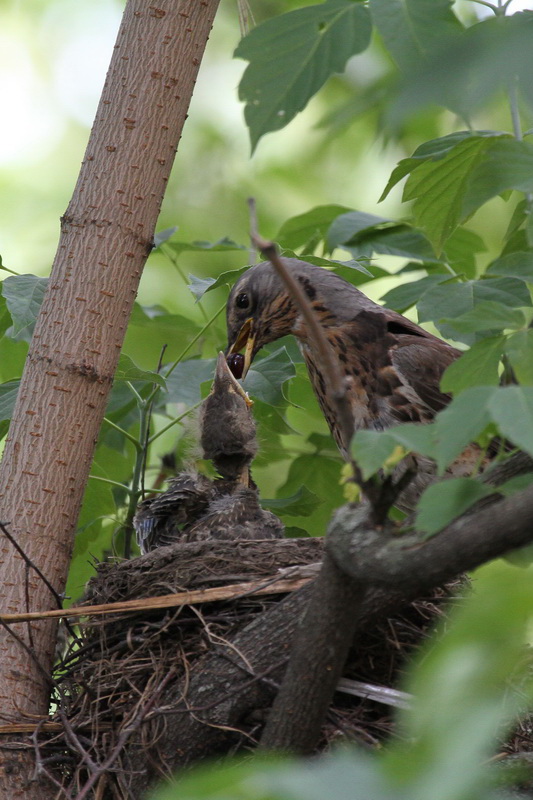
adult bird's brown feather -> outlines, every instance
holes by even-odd
[[[335,273],[296,259],[283,259],[283,263],[303,288],[331,345],[332,351],[347,382],[347,391],[353,414],[355,429],[383,429],[404,421],[427,422],[449,401],[449,396],[440,391],[440,380],[446,368],[460,355],[459,351],[396,312],[382,307]],[[346,452],[348,445],[343,439],[337,420],[336,406],[306,325],[271,263],[265,262],[251,268],[236,283],[229,297],[227,309],[228,354],[245,348],[245,372],[261,347],[287,334],[293,334],[299,342],[319,404],[341,451]]]

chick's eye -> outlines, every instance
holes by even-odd
[[[249,298],[248,294],[244,293],[240,293],[236,298],[235,305],[236,303],[237,308],[244,309],[248,308],[250,304]]]

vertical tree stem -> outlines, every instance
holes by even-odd
[[[72,547],[73,533],[99,429],[142,269],[152,246],[153,233],[204,50],[219,0],[159,0],[152,4],[139,0],[128,0],[94,124],[73,197],[62,220],[60,240],[48,288],[35,329],[0,470],[0,519],[7,521],[20,546],[59,593],[64,588]],[[32,624],[35,660],[4,630],[0,631],[0,715],[4,721],[48,713],[48,688],[43,676],[53,663],[55,628],[48,623]],[[20,555],[5,541],[0,552],[0,604],[7,612],[24,608],[25,564]],[[8,761],[0,771],[0,796],[14,798],[43,798],[43,786],[26,782],[31,773],[24,753],[20,759],[8,750],[2,752]],[[44,608],[51,595],[36,573],[30,574],[28,591],[35,608]]]

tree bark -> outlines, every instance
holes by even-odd
[[[161,0],[151,5],[140,0],[128,0],[96,117],[73,197],[62,220],[60,240],[47,291],[31,343],[0,471],[0,520],[7,523],[27,556],[40,568],[57,592],[63,591],[71,554],[73,533],[98,433],[140,276],[151,247],[157,218],[218,0]],[[28,651],[5,630],[0,630],[0,717],[4,722],[47,713],[49,687],[46,678],[54,655],[54,625],[33,622],[22,634]],[[26,576],[25,562],[5,539],[0,554],[0,605],[6,611],[26,610],[30,598],[33,609],[50,606],[50,591],[32,569]],[[20,764],[6,765],[0,777],[0,796],[13,798],[33,796],[20,771]],[[42,788],[35,788],[36,796],[42,797]]]

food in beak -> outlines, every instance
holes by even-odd
[[[250,398],[237,379],[238,377],[233,370],[230,364],[231,354],[227,359],[221,351],[218,355],[215,373],[215,379],[211,390],[211,394],[221,391],[232,391],[240,395],[245,401],[249,409],[254,403]],[[242,361],[244,364],[244,356],[237,354]]]
[[[240,379],[242,376],[244,367],[245,359],[244,355],[238,353],[228,355],[227,361],[229,368],[236,379]]]
[[[255,335],[253,329],[253,318],[248,318],[242,327],[235,341],[228,351],[228,363],[235,377],[244,379],[250,367],[252,360],[255,342]],[[245,351],[243,357],[245,361],[241,361],[240,358],[235,361],[229,361],[232,357],[242,355],[238,352],[244,347]],[[235,367],[237,372],[233,372]],[[240,374],[237,373],[240,369]]]

